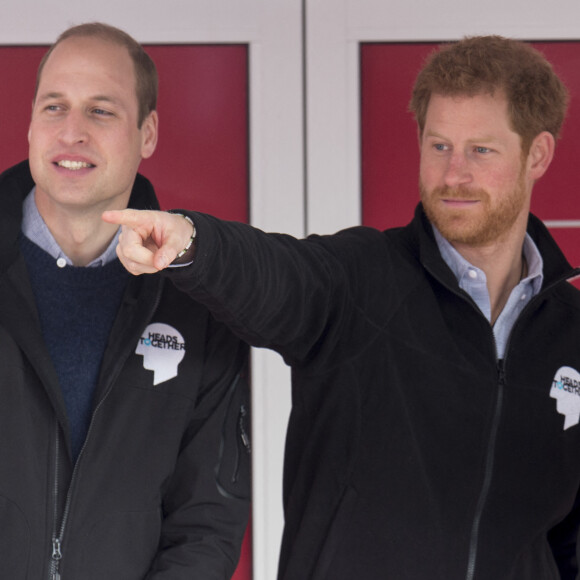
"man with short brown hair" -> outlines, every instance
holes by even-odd
[[[52,47],[40,66],[29,131],[29,159],[0,175],[1,227],[4,249],[0,255],[0,349],[4,356],[0,371],[0,447],[2,515],[0,526],[1,577],[16,580],[35,578],[93,580],[229,579],[234,573],[249,512],[250,482],[247,388],[244,379],[247,347],[204,308],[158,276],[139,280],[130,277],[116,258],[117,227],[100,220],[104,209],[159,207],[152,185],[137,173],[141,160],[152,155],[158,140],[156,67],[140,45],[125,33],[100,22],[67,29]]]

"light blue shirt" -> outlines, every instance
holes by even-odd
[[[526,234],[523,246],[523,252],[527,265],[528,270],[527,274],[512,291],[505,306],[493,326],[493,332],[495,339],[498,359],[503,359],[506,346],[513,325],[524,308],[535,295],[540,291],[543,280],[543,261],[538,249],[530,236]],[[436,241],[443,259],[452,271],[457,279],[460,287],[469,294],[483,314],[491,324],[491,308],[485,273],[468,262],[441,234],[433,225]]]
[[[31,241],[43,249],[56,260],[57,265],[62,268],[75,265],[70,259],[62,250],[58,244],[38,211],[35,201],[35,189],[34,187],[24,200],[23,205],[22,233]],[[117,258],[116,249],[120,232],[120,227],[116,234],[105,251],[98,257],[87,265],[87,267],[96,267],[103,266]]]

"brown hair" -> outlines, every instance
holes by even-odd
[[[158,91],[158,76],[155,64],[139,43],[128,34],[117,28],[104,23],[94,22],[72,27],[63,32],[43,57],[38,67],[34,97],[36,99],[43,69],[54,48],[63,41],[69,38],[80,37],[94,37],[126,48],[134,64],[136,83],[136,92],[138,103],[138,127],[140,128],[143,122],[150,112],[156,110]]]
[[[409,109],[413,112],[421,133],[423,132],[428,105],[432,94],[447,96],[472,96],[484,93],[493,95],[497,91],[504,93],[508,101],[508,112],[513,130],[522,137],[522,152],[526,155],[534,138],[544,130],[558,138],[568,105],[568,92],[550,64],[540,52],[527,43],[498,36],[481,36],[477,37],[467,37],[457,42],[444,45],[430,55],[417,77],[412,93]]]

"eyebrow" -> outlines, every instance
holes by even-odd
[[[492,143],[498,141],[497,137],[493,137],[492,135],[482,135],[482,136],[466,140],[471,143]],[[423,136],[445,140],[449,140],[449,138],[435,131],[430,130],[430,131],[425,132]]]
[[[54,99],[67,99],[67,97],[64,93],[56,92],[50,92],[48,93],[37,95],[36,102],[42,102]],[[107,95],[101,95],[97,94],[89,98],[90,101],[101,102],[105,102],[113,104],[119,104],[119,100]]]

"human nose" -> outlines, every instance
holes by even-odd
[[[70,110],[63,120],[59,134],[59,137],[62,142],[68,145],[72,145],[86,142],[89,136],[88,131],[87,121],[84,115],[80,111]]]
[[[449,158],[445,169],[444,178],[445,186],[454,187],[471,182],[472,176],[469,161],[463,153],[459,152],[454,152]]]

